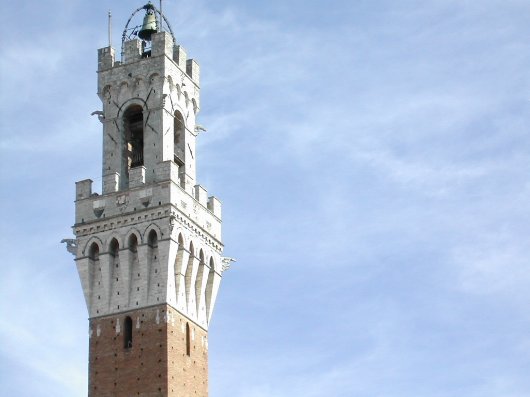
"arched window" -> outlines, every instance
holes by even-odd
[[[148,244],[150,248],[157,248],[158,246],[158,238],[157,234],[155,230],[151,230],[148,236]]]
[[[98,295],[96,291],[97,287],[96,282],[101,280],[101,270],[99,260],[99,252],[100,252],[98,244],[94,242],[91,245],[88,252],[89,262],[89,281],[90,287],[93,292],[93,298]]]
[[[99,246],[95,242],[90,246],[89,253],[89,259],[94,262],[99,261]]]
[[[200,303],[201,296],[203,292],[202,290],[203,284],[203,278],[205,277],[204,273],[205,265],[205,258],[204,253],[202,249],[200,249],[199,254],[199,265],[195,283],[195,300],[197,311],[198,313],[200,308],[199,306],[201,302]]]
[[[111,242],[109,249],[109,252],[111,255],[115,260],[119,260],[119,244],[117,240],[115,239],[114,238]]]
[[[137,105],[133,105],[126,110],[124,114],[125,140],[126,138],[125,156],[127,163],[127,170],[135,167],[144,165],[144,155],[143,153],[144,141],[143,110],[141,106]]]
[[[133,344],[133,336],[132,334],[133,326],[131,317],[127,316],[125,319],[124,324],[124,348],[127,349],[132,348]]]
[[[186,352],[187,356],[190,356],[191,354],[191,343],[190,328],[189,323],[186,323]]]
[[[133,234],[129,237],[128,244],[129,250],[133,253],[137,253],[138,247],[138,242],[137,238],[135,234]]]
[[[129,256],[129,269],[133,269],[133,271],[136,271],[139,263],[138,252],[138,242],[137,238],[135,234],[133,234],[129,237],[128,242]]]
[[[189,256],[188,263],[186,268],[185,277],[185,290],[186,302],[189,303],[190,299],[191,282],[193,270],[193,262],[195,259],[195,254],[193,242],[190,242],[189,249]]]
[[[175,111],[174,116],[174,162],[180,166],[184,165],[184,149],[185,129],[185,125],[184,120],[182,115],[179,111]]]
[[[119,277],[119,266],[120,262],[119,253],[119,244],[116,239],[112,239],[112,240],[109,246],[109,258],[111,267],[110,272],[111,280],[113,280],[114,285],[111,289],[117,288],[118,281]],[[116,299],[113,291],[112,295],[112,299]],[[119,295],[119,290],[118,293]]]
[[[148,250],[147,261],[148,267],[150,273],[151,281],[158,277],[157,272],[158,274],[159,265],[158,240],[158,236],[156,230],[151,230],[149,233],[147,242],[148,247],[147,252]],[[159,299],[160,297],[156,298]]]
[[[211,303],[215,277],[215,265],[213,259],[214,258],[210,258],[208,276],[206,288],[206,307],[208,318],[209,318],[211,310]]]

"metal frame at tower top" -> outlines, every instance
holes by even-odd
[[[124,44],[127,40],[135,36],[138,37],[138,28],[142,25],[137,25],[129,29],[129,24],[133,18],[139,11],[151,9],[155,11],[155,17],[157,17],[157,31],[160,32],[164,31],[164,22],[172,37],[174,42],[176,42],[175,36],[169,22],[162,12],[162,0],[160,0],[160,7],[158,10],[150,1],[145,5],[136,9],[130,16],[125,26],[124,30],[122,34],[121,53],[121,57],[123,60],[124,50]],[[128,35],[128,31],[133,31]],[[110,20],[109,22],[109,31],[110,29]]]

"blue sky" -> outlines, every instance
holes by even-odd
[[[210,396],[219,397],[351,396],[356,397],[529,397],[530,393],[530,111],[529,2],[520,0],[320,1],[165,0],[164,9],[178,40],[201,65],[202,94],[199,122],[209,130],[200,136],[198,150],[198,181],[223,201],[225,255],[238,259],[224,277],[210,330]],[[3,18],[0,65],[0,182],[2,273],[0,280],[0,377],[2,394],[23,397],[79,397],[87,395],[87,314],[74,262],[59,241],[71,235],[75,181],[90,178],[100,185],[101,125],[90,113],[101,108],[96,92],[97,48],[107,46],[106,12],[112,9],[115,47],[128,17],[143,2],[21,0],[7,10],[10,17]]]

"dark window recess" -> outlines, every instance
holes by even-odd
[[[131,317],[127,316],[125,319],[124,326],[124,348],[128,349],[132,347],[133,339],[132,330],[133,328],[132,321]]]
[[[143,165],[144,163],[143,155],[144,143],[144,132],[143,109],[139,106],[135,105],[126,110],[124,117],[125,133],[127,144],[125,149],[128,169]]]
[[[190,330],[189,323],[186,323],[186,352],[187,356],[190,356],[191,354],[191,343]]]
[[[174,114],[174,162],[180,166],[184,165],[184,143],[185,127],[184,120],[180,112],[176,111]]]

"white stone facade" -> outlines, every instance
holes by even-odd
[[[199,66],[195,61],[186,59],[185,50],[174,44],[168,32],[154,33],[151,54],[142,54],[140,40],[125,42],[122,62],[115,61],[114,48],[99,49],[98,92],[104,106],[99,116],[103,126],[103,156],[102,195],[92,193],[92,180],[76,182],[76,219],[74,224],[76,261],[90,317],[99,317],[167,303],[202,327],[208,329],[223,271],[221,228],[221,203],[216,197],[208,197],[206,189],[196,183],[196,116],[199,110]]]

